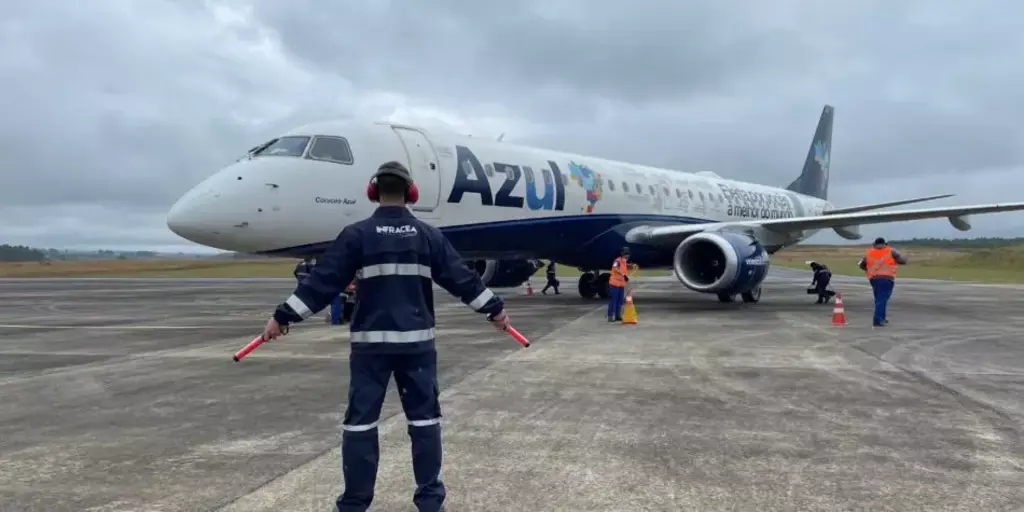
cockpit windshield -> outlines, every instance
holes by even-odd
[[[302,157],[310,140],[309,136],[285,136],[273,140],[254,149],[250,154],[252,157],[277,156]]]

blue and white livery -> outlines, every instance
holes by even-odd
[[[393,159],[407,163],[421,192],[419,202],[411,207],[417,217],[439,228],[490,287],[519,286],[539,268],[539,258],[586,270],[578,284],[582,297],[607,296],[607,268],[625,244],[631,248],[631,259],[643,268],[672,268],[678,280],[691,290],[717,295],[721,301],[758,302],[772,254],[828,228],[847,239],[860,239],[859,225],[947,217],[957,230],[970,230],[968,214],[1024,210],[1024,202],[892,211],[869,211],[950,196],[946,195],[836,209],[827,199],[834,107],[825,105],[800,176],[784,189],[726,179],[710,172],[684,172],[475,138],[385,122],[328,121],[299,127],[250,150],[247,155],[201,182],[173,206],[166,219],[170,229],[188,240],[218,249],[297,257],[321,253],[344,226],[369,216],[376,206],[366,199],[366,185],[379,164]]]

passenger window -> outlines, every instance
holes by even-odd
[[[675,189],[675,193],[677,198],[680,199],[682,198],[682,195],[679,189]]]
[[[667,187],[663,187],[663,195],[666,197],[670,197],[670,193],[668,188]]]
[[[613,181],[609,181],[609,187],[610,191],[615,191],[615,185]]]
[[[649,187],[649,191],[652,196],[656,196],[655,186],[654,188],[653,185],[650,185]]]
[[[315,137],[308,156],[311,159],[349,165],[353,164],[353,158],[347,139],[340,137],[319,135]]]
[[[694,199],[694,195],[691,189],[687,191],[689,197],[691,200]]]
[[[624,180],[621,184],[624,192],[627,193],[629,192],[629,189],[628,185]]]
[[[642,189],[640,184],[635,184],[635,189],[637,194],[642,194]]]
[[[274,140],[267,144],[256,149],[251,156],[278,156],[301,157],[304,153],[310,137],[306,136],[285,136]]]

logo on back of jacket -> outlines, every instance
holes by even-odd
[[[379,235],[396,235],[406,237],[417,235],[417,229],[412,225],[403,225],[401,226],[376,226],[376,233]]]

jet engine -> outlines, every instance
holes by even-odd
[[[468,268],[476,272],[487,286],[497,288],[520,286],[544,265],[540,260],[530,259],[525,260],[469,260],[465,262]]]
[[[744,234],[725,232],[703,232],[689,236],[677,246],[673,259],[674,274],[681,283],[691,290],[704,293],[717,293],[722,300],[730,300],[737,294],[744,294],[744,300],[748,302],[756,302],[760,296],[759,286],[766,277],[770,264],[770,257],[764,247],[756,240]]]

